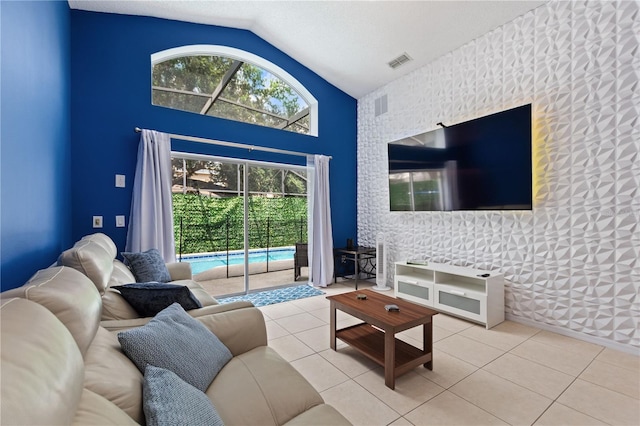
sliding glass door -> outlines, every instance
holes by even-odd
[[[248,165],[247,181],[248,185],[247,210],[250,260],[249,265],[249,290],[256,290],[294,283],[293,263],[295,242],[306,242],[307,224],[306,171],[302,169],[294,169],[280,165]]]
[[[190,263],[194,278],[210,293],[218,295],[240,293],[245,290],[243,279],[244,273],[244,216],[243,165],[214,159],[210,157],[194,157],[174,155],[172,159],[173,169],[173,197],[174,233],[176,244],[176,258],[180,261]]]
[[[307,242],[307,192],[306,171],[304,167],[279,164],[251,162],[234,159],[174,153],[173,161],[174,173],[174,226],[178,259],[191,263],[194,278],[210,293],[217,297],[288,285],[294,283],[293,259],[295,242]]]

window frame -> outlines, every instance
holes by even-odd
[[[309,108],[309,131],[307,135],[317,137],[318,135],[318,102],[308,89],[289,73],[277,65],[260,56],[234,47],[219,45],[187,45],[168,49],[151,54],[151,62],[150,73],[153,74],[153,65],[169,60],[187,56],[221,56],[249,63],[264,69],[283,81],[293,88],[307,104]]]

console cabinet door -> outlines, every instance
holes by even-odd
[[[486,294],[468,289],[439,284],[435,284],[434,289],[434,307],[437,309],[484,323],[486,323],[487,301]]]
[[[395,296],[404,299],[426,306],[433,306],[433,283],[406,276],[398,275],[395,279]]]

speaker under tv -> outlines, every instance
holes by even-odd
[[[531,103],[522,106],[388,143],[389,184],[390,206],[391,211],[425,211],[532,210],[532,134]]]

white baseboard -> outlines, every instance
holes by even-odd
[[[566,329],[562,327],[536,322],[536,321],[506,313],[505,318],[511,321],[549,331],[591,343],[611,348],[623,352],[638,356],[640,356],[640,348],[634,346],[617,343],[603,338],[592,336]]]

